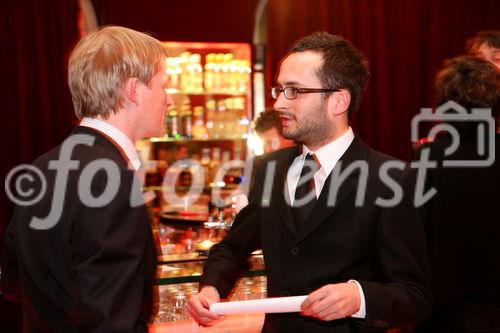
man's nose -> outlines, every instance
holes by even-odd
[[[286,105],[286,99],[283,92],[280,92],[278,95],[276,100],[274,104],[274,109],[278,111],[278,110]]]

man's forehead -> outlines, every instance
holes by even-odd
[[[281,62],[277,82],[283,85],[291,85],[303,83],[303,81],[309,81],[312,79],[318,79],[316,74],[322,64],[323,60],[321,53],[310,51],[301,52],[291,53]]]
[[[485,43],[483,43],[478,50],[478,51],[483,53],[486,54],[496,54],[500,52],[500,49],[498,48],[496,48]]]
[[[313,51],[305,51],[299,52],[291,53],[284,58],[281,64],[281,67],[286,66],[300,64],[306,64],[312,66],[320,66],[323,61],[323,57],[321,53]]]

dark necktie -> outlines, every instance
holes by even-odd
[[[292,208],[297,228],[299,230],[301,229],[311,214],[317,200],[315,192],[314,179],[312,176],[317,172],[319,168],[318,163],[314,160],[313,155],[307,154],[304,165],[302,169],[298,184],[295,193],[294,203]],[[306,202],[302,199],[309,195],[312,198]],[[306,180],[306,176],[311,179]]]

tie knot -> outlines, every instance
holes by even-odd
[[[306,156],[303,168],[303,174],[307,169],[307,171],[312,170],[314,174],[315,173],[320,169],[320,164],[315,155],[313,154],[308,153]]]

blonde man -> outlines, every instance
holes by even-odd
[[[5,239],[2,262],[2,278],[3,290],[7,298],[21,300],[23,312],[23,332],[147,332],[147,319],[151,314],[156,255],[147,213],[133,175],[141,165],[133,144],[140,138],[162,134],[165,110],[173,102],[163,89],[166,78],[163,59],[165,55],[161,43],[148,35],[122,27],[106,27],[84,37],[74,49],[69,60],[68,79],[76,115],[81,121],[64,142],[35,161],[32,166],[39,171],[46,184],[30,184],[43,194],[40,199],[27,203],[18,202]]]

